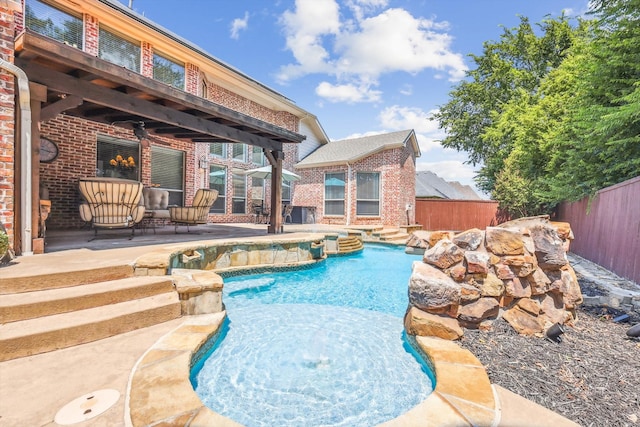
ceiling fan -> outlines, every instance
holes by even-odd
[[[123,121],[115,121],[110,124],[112,125],[127,124],[131,124],[133,132],[135,136],[139,141],[143,148],[149,148],[149,141],[152,141],[162,145],[169,145],[164,141],[162,141],[151,136],[149,134],[145,127],[145,121],[125,120]]]

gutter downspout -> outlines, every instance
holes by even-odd
[[[348,166],[347,175],[347,205],[346,226],[350,225],[351,213],[351,167],[350,163],[347,162],[347,168]]]
[[[32,219],[32,184],[31,173],[32,169],[31,164],[32,160],[31,128],[32,122],[30,104],[30,100],[29,81],[24,71],[10,62],[0,58],[0,68],[12,74],[17,78],[18,88],[18,97],[21,115],[20,132],[21,156],[21,187],[23,195],[23,205],[21,211],[21,223],[22,255],[33,255],[32,248],[32,231],[31,227]]]

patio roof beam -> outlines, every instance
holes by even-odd
[[[68,96],[61,96],[60,100],[48,105],[41,109],[40,121],[45,121],[50,119],[67,110],[80,106],[83,102],[82,97],[73,95]]]
[[[99,86],[30,62],[24,63],[17,57],[16,62],[27,74],[32,81],[40,83],[57,92],[80,96],[85,100],[103,106],[108,107],[134,115],[141,116],[151,120],[163,122],[180,128],[220,138],[230,142],[238,142],[278,151],[282,151],[282,142],[271,139],[207,120],[164,106],[128,95],[118,91]]]

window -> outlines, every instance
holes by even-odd
[[[246,162],[247,156],[247,147],[245,144],[239,143],[234,143],[233,145],[232,143],[233,151],[233,160],[244,162]]]
[[[357,173],[357,187],[356,194],[357,200],[356,215],[363,216],[379,216],[380,214],[379,206],[380,182],[380,173]]]
[[[207,99],[208,99],[208,86],[207,81],[203,79],[201,83],[201,97]]]
[[[133,42],[100,26],[99,35],[99,57],[114,64],[119,65],[135,72],[140,72],[141,50],[139,42]]]
[[[291,202],[291,195],[292,183],[289,181],[284,181],[283,179],[282,184],[282,203],[286,204],[290,204]]]
[[[210,154],[214,157],[222,158],[226,158],[227,156],[227,148],[226,143],[211,143],[210,146]]]
[[[325,173],[325,200],[324,215],[339,215],[341,216],[345,214],[344,197],[345,199],[345,173]]]
[[[265,164],[265,157],[261,148],[254,146],[252,149],[252,163],[253,163],[259,166],[264,166]]]
[[[82,17],[56,8],[38,0],[27,0],[25,11],[25,24],[27,28],[37,33],[54,39],[82,50],[83,46],[83,24]]]
[[[175,205],[182,206],[184,202],[184,152],[179,150],[171,149],[164,147],[151,146],[151,182],[153,186],[169,191],[169,205]]]
[[[233,188],[232,207],[232,214],[246,214],[246,176],[240,172],[240,173],[233,172],[232,177]]]
[[[160,81],[178,89],[184,90],[185,74],[185,69],[184,64],[180,64],[161,55],[154,53],[153,60],[153,79]]]
[[[216,214],[226,214],[226,167],[214,165],[210,165],[209,184],[209,189],[214,189],[218,191],[218,196],[211,208],[209,212]]]
[[[265,207],[267,204],[265,198],[265,179],[259,178],[251,178],[251,202],[253,206],[261,206]]]
[[[96,176],[103,177],[111,177],[135,180],[139,180],[139,143],[137,142],[116,139],[111,137],[101,135],[98,136],[97,151]]]

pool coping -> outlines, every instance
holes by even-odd
[[[190,373],[197,354],[220,330],[226,317],[226,312],[186,317],[183,323],[160,339],[142,355],[132,370],[127,388],[125,407],[125,425],[130,426],[169,425],[211,425],[227,427],[243,425],[206,407],[197,395],[190,381]],[[446,426],[496,426],[499,421],[499,411],[495,410],[497,400],[485,369],[474,355],[454,342],[432,337],[416,337],[416,344],[426,356],[436,378],[436,387],[426,399],[405,413],[379,425],[384,427],[419,426],[427,427]]]

